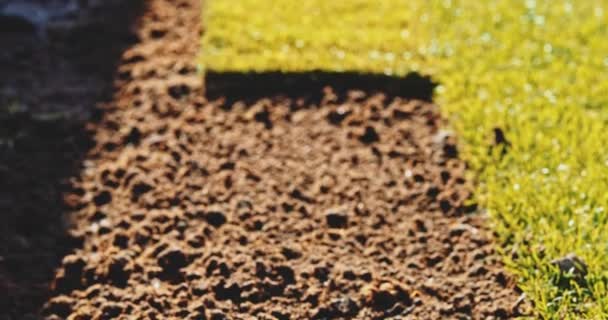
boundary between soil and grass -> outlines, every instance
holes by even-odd
[[[608,225],[608,147],[599,140],[608,129],[608,54],[608,18],[608,5],[601,1],[555,2],[545,0],[512,2],[495,0],[486,2],[457,0],[409,1],[406,6],[399,0],[376,1],[364,0],[329,2],[318,0],[303,1],[209,0],[204,15],[206,30],[203,40],[202,69],[209,72],[302,72],[323,69],[331,72],[376,73],[399,77],[415,71],[430,76],[438,84],[434,97],[460,138],[462,154],[478,184],[477,200],[489,213],[507,265],[533,304],[538,317],[550,319],[608,319],[608,235]]]
[[[347,90],[361,90],[369,92],[381,91],[390,96],[398,96],[430,102],[436,85],[429,77],[422,76],[417,73],[411,73],[403,77],[395,77],[378,74],[365,74],[353,72],[346,72],[342,73],[336,72],[310,71],[312,72],[270,72],[258,73],[236,72],[209,72],[205,74],[205,94],[211,99],[218,97],[223,97],[235,100],[249,100],[271,95],[282,94],[289,95],[307,93],[311,95],[321,95],[324,87],[331,85],[332,89],[341,92]]]

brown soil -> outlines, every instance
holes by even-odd
[[[48,319],[172,318],[177,319],[474,319],[509,318],[518,312],[511,308],[518,295],[495,254],[482,216],[464,202],[470,198],[470,187],[463,178],[465,164],[459,160],[453,136],[440,128],[443,124],[434,104],[370,90],[345,90],[328,87],[322,92],[274,93],[266,97],[235,101],[227,96],[209,101],[203,98],[202,79],[196,72],[194,57],[198,50],[200,6],[198,0],[154,0],[140,19],[136,44],[124,52],[115,78],[117,91],[111,103],[100,106],[104,117],[88,126],[95,134],[94,143],[71,182],[63,200],[74,223],[69,232],[78,249],[65,257],[53,283],[53,296],[43,310]],[[4,305],[7,315],[19,315],[17,303]],[[56,255],[70,247],[62,244]],[[59,217],[43,217],[45,223]],[[10,202],[18,197],[9,193]],[[5,277],[15,277],[17,270]]]

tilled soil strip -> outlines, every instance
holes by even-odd
[[[480,215],[467,213],[463,202],[471,195],[463,177],[465,165],[458,159],[453,137],[440,129],[441,121],[436,105],[364,91],[333,92],[329,87],[319,99],[275,96],[228,105],[203,99],[201,80],[194,67],[199,41],[200,5],[198,0],[153,0],[143,17],[139,32],[142,40],[124,53],[124,63],[119,67],[118,93],[96,130],[96,143],[68,201],[74,209],[75,233],[84,239],[83,247],[65,258],[55,281],[55,295],[44,310],[49,318],[96,319],[122,318],[179,319],[384,319],[390,317],[429,319],[474,317],[478,319],[505,318],[514,315],[510,307],[518,296],[498,261]]]

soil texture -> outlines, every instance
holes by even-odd
[[[330,83],[322,90],[270,94],[249,99],[232,99],[230,90],[215,98],[205,99],[202,78],[195,69],[200,35],[200,4],[198,0],[149,0],[131,39],[137,42],[122,53],[114,77],[115,94],[109,103],[99,104],[99,118],[88,122],[87,131],[94,134],[77,169],[67,185],[53,190],[63,190],[62,208],[71,224],[63,233],[73,243],[56,252],[77,247],[63,258],[52,283],[52,295],[42,312],[46,319],[504,319],[519,314],[513,306],[519,294],[496,255],[484,216],[468,203],[472,189],[464,178],[465,165],[459,158],[454,136],[445,129],[437,105],[373,89],[342,88]],[[60,213],[41,218],[45,224],[61,218]],[[18,319],[15,305],[7,305],[8,315]],[[9,202],[18,198],[9,192]]]

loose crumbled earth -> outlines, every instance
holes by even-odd
[[[466,166],[458,157],[455,138],[444,126],[435,104],[368,90],[334,90],[330,84],[322,91],[232,101],[228,91],[225,98],[205,100],[201,76],[196,72],[195,59],[198,50],[200,7],[198,0],[153,0],[143,15],[137,33],[138,43],[124,52],[117,72],[115,100],[102,107],[103,119],[89,124],[95,142],[63,198],[73,224],[69,234],[83,244],[64,258],[52,284],[53,296],[43,309],[47,319],[127,319],[131,317],[157,319],[463,319],[506,319],[520,312],[512,308],[519,295],[496,255],[482,214],[468,203],[471,187],[464,178]]]

